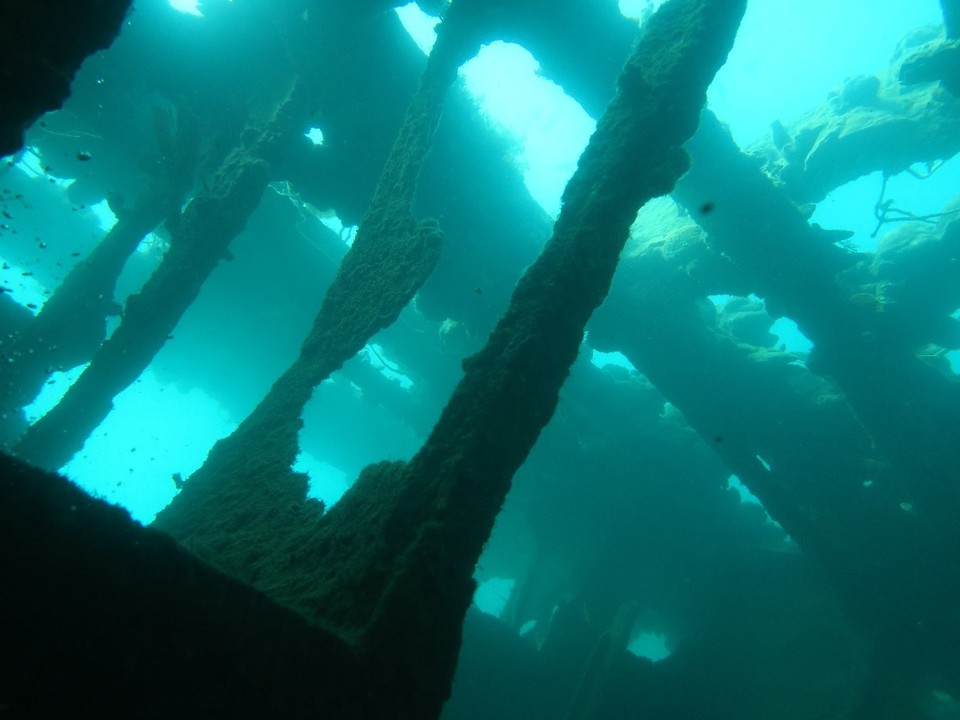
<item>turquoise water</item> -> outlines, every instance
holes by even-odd
[[[580,677],[591,649],[615,635],[637,664],[610,671],[601,711],[627,718],[633,707],[664,717],[708,717],[669,688],[687,678],[720,717],[853,718],[871,655],[843,600],[858,590],[836,583],[837,559],[817,544],[842,528],[870,567],[891,537],[933,539],[929,555],[944,552],[945,588],[953,588],[956,536],[951,527],[960,427],[949,423],[960,370],[956,242],[958,101],[943,90],[940,126],[900,97],[919,88],[900,86],[889,65],[902,39],[936,42],[942,20],[938,2],[751,0],[732,54],[708,92],[708,105],[741,150],[767,159],[765,178],[813,225],[848,233],[818,240],[831,251],[827,284],[803,284],[823,268],[766,256],[767,267],[750,266],[752,243],[783,234],[769,205],[737,194],[734,173],[650,203],[638,215],[610,301],[591,325],[553,421],[521,470],[477,572],[476,609],[500,620],[504,635],[538,652],[551,678]],[[113,398],[113,408],[59,471],[96,497],[121,505],[144,525],[170,503],[216,442],[238,427],[295,357],[338,261],[351,244],[377,173],[433,36],[434,19],[412,3],[376,20],[391,40],[370,54],[369,88],[344,88],[339,105],[313,109],[238,237],[140,376]],[[547,239],[565,187],[597,122],[574,81],[511,38],[489,43],[461,67],[456,104],[446,108],[416,206],[448,232],[443,261],[402,317],[316,390],[304,413],[296,470],[309,474],[311,495],[333,507],[368,463],[408,459],[420,448],[460,374],[460,361],[481,347],[522,271]],[[224,154],[267,117],[285,92],[313,7],[293,3],[151,1],[139,3],[113,47],[87,60],[74,82],[74,97],[27,132],[27,146],[2,169],[1,300],[9,305],[7,338],[21,331],[165,167],[193,121],[199,137],[181,207],[202,196]],[[826,178],[822,193],[790,185],[785,153],[771,160],[771,125],[780,124],[796,148],[812,131],[795,123],[830,99],[835,114],[866,107],[874,123],[901,123],[894,132],[806,159]],[[162,265],[173,235],[164,221],[141,239],[117,281],[106,333],[122,323],[124,305]],[[467,633],[463,666],[448,713],[451,719],[483,716],[481,697],[497,692],[485,648]],[[923,717],[957,717],[955,658],[913,678]],[[21,413],[26,426],[44,416],[88,366],[51,357],[45,381]],[[542,717],[562,717],[569,687],[552,695],[532,682]],[[838,288],[842,311],[831,317],[822,297],[789,295],[807,288]],[[880,90],[843,106],[857,77],[875,77]],[[619,5],[633,23],[659,4],[640,0]],[[945,138],[934,158],[921,138],[936,131]],[[890,558],[890,585],[914,561]],[[353,165],[334,153],[360,136]],[[662,689],[642,693],[640,676]],[[902,142],[907,161],[888,147]],[[591,81],[612,93],[607,77]]]

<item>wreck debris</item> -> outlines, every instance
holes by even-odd
[[[170,231],[174,239],[160,266],[140,291],[128,299],[122,323],[91,359],[90,365],[70,388],[60,403],[30,428],[13,446],[14,454],[40,467],[55,469],[66,463],[81,447],[89,435],[111,410],[113,397],[136,380],[164,344],[177,322],[199,293],[203,284],[216,266],[227,255],[230,242],[241,232],[249,215],[258,204],[269,177],[270,161],[276,162],[284,140],[296,126],[304,101],[301,85],[294,83],[286,98],[279,104],[269,122],[251,143],[239,145],[228,155],[208,188],[193,198],[181,216],[171,223]]]
[[[646,371],[641,354],[660,350],[659,362],[673,364],[657,377],[655,361],[648,375],[666,392],[676,395],[677,404],[690,417],[688,426],[675,408],[663,404],[647,379],[631,372],[632,381],[648,390],[640,400],[634,394],[630,399],[649,411],[647,404],[653,402],[663,424],[685,432],[683,448],[696,442],[691,426],[698,428],[707,454],[714,452],[751,487],[766,489],[767,508],[789,528],[810,556],[826,557],[818,552],[824,548],[836,555],[838,548],[854,548],[851,552],[857,556],[857,543],[863,539],[856,523],[845,523],[836,516],[856,517],[857,510],[869,514],[870,508],[858,507],[858,492],[891,494],[893,500],[882,507],[897,538],[909,538],[905,544],[879,537],[875,547],[868,536],[861,556],[877,567],[863,572],[852,562],[854,578],[841,578],[838,587],[855,587],[857,580],[880,578],[889,569],[910,587],[923,587],[915,580],[929,574],[931,564],[916,571],[903,559],[921,555],[932,546],[909,532],[910,523],[926,523],[928,500],[920,502],[909,493],[904,494],[895,464],[903,466],[903,459],[891,464],[882,455],[900,450],[870,433],[854,412],[831,375],[819,347],[810,366],[822,373],[822,376],[801,365],[806,355],[800,359],[774,349],[768,316],[761,301],[745,297],[754,288],[750,278],[751,262],[755,269],[773,262],[784,285],[804,274],[833,276],[831,282],[813,282],[812,286],[825,292],[809,297],[783,286],[779,299],[770,294],[771,313],[810,304],[809,311],[816,315],[824,306],[842,308],[838,317],[884,344],[905,344],[904,317],[907,306],[920,312],[909,332],[912,339],[923,341],[910,351],[941,376],[950,376],[945,350],[954,346],[949,338],[953,329],[943,316],[956,305],[948,305],[956,295],[942,290],[942,281],[951,279],[949,262],[953,259],[956,234],[952,231],[941,233],[946,223],[938,226],[936,235],[905,230],[888,236],[873,263],[849,247],[830,249],[832,242],[843,242],[843,236],[831,231],[820,231],[789,218],[787,235],[800,246],[783,248],[787,266],[777,265],[777,253],[764,254],[760,261],[738,254],[741,265],[736,266],[727,252],[714,252],[700,233],[685,229],[627,253],[628,261],[621,264],[624,271],[635,271],[640,263],[657,272],[640,272],[643,279],[633,285],[639,294],[631,294],[627,302],[634,314],[625,311],[619,321],[633,323],[637,332],[646,329],[649,336],[632,343],[619,336],[609,349],[628,351],[637,366]],[[444,607],[448,598],[457,601],[467,590],[452,582],[450,596],[443,596],[443,578],[431,577],[419,585],[442,590],[425,598],[414,591],[404,594],[403,588],[417,584],[409,579],[417,577],[416,564],[426,555],[429,560],[432,537],[443,535],[447,514],[465,516],[468,492],[437,492],[432,496],[441,498],[432,504],[418,494],[420,489],[430,493],[434,463],[448,449],[434,447],[426,460],[426,451],[414,461],[420,465],[383,464],[365,472],[361,485],[366,489],[359,499],[356,491],[324,519],[316,502],[304,501],[304,478],[289,474],[290,448],[296,451],[296,422],[282,423],[276,435],[268,422],[272,412],[274,418],[295,418],[301,403],[293,402],[284,406],[283,397],[271,405],[263,404],[259,426],[250,426],[261,432],[237,433],[251,442],[245,448],[234,442],[233,465],[223,464],[231,486],[220,485],[221,495],[210,493],[208,504],[201,497],[205,472],[198,473],[189,483],[174,475],[174,484],[184,491],[183,502],[197,512],[190,522],[210,522],[208,527],[182,535],[195,551],[311,617],[314,621],[331,622],[343,638],[349,639],[359,654],[364,654],[365,666],[385,678],[379,688],[385,697],[413,673],[389,659],[398,657],[403,647],[381,629],[407,618],[406,607],[414,607],[415,601],[433,609]],[[605,702],[609,705],[611,685],[640,679],[636,695],[647,702],[638,706],[653,709],[669,692],[655,690],[656,681],[680,678],[704,681],[716,666],[692,666],[718,637],[717,630],[730,630],[729,617],[718,621],[715,616],[709,627],[702,627],[677,652],[676,663],[667,663],[653,670],[649,663],[632,663],[624,647],[639,623],[650,621],[637,614],[637,585],[627,593],[610,567],[618,567],[598,552],[590,559],[603,565],[575,578],[581,587],[571,601],[558,600],[564,594],[553,585],[551,568],[538,572],[543,579],[537,588],[537,567],[506,574],[517,579],[517,586],[511,596],[514,632],[532,618],[544,621],[536,628],[536,641],[545,643],[538,661],[565,660],[571,667],[577,662],[569,647],[557,652],[556,648],[581,629],[588,641],[577,649],[586,650],[579,667],[582,673],[566,682],[575,688],[574,704],[563,709],[571,717],[609,717],[603,712]],[[388,338],[384,357],[396,358],[391,341],[406,333],[400,344],[405,352],[413,345],[407,332],[412,314],[418,316],[414,322],[436,341],[436,326],[432,322],[442,320],[463,335],[477,328],[470,323],[474,320],[456,312],[431,318],[418,296],[417,311],[406,316],[401,330],[393,330],[382,337]],[[689,206],[692,219],[708,223],[730,213],[730,198],[722,181],[719,192],[707,182],[697,204]],[[647,473],[623,473],[620,484],[636,486],[620,490],[618,498],[647,520],[653,479]],[[457,287],[474,305],[494,305],[500,288],[484,274],[465,274],[468,279]],[[874,77],[853,82],[833,100],[847,110],[875,101],[881,87]],[[472,258],[486,252],[485,260],[506,265],[503,275],[510,286],[516,276],[515,256],[500,251],[508,243],[502,236],[497,247],[490,231],[476,233],[487,246],[474,253]],[[862,657],[888,669],[925,659],[916,646],[897,646],[895,642],[884,647],[882,653]],[[363,365],[363,373],[349,367],[346,377],[358,383],[368,401],[383,402],[375,383],[390,384],[373,365]],[[413,370],[417,387],[445,396],[446,390],[437,391],[435,381],[423,373],[437,358],[426,359],[427,352],[414,350],[416,362],[401,354],[400,367]],[[764,556],[773,562],[755,563],[757,569],[777,571],[788,568],[792,580],[801,576],[795,572],[800,556],[796,549],[780,548]],[[569,458],[604,454],[605,443],[580,429],[570,437]],[[776,597],[745,591],[739,596],[750,604],[759,603],[769,615],[781,619],[797,618],[784,610]],[[715,492],[700,493],[692,487],[674,489],[693,507],[710,506],[717,500]],[[563,482],[574,486],[579,472],[586,480],[603,480],[591,471],[584,472],[589,464],[574,463],[559,474]],[[873,617],[897,617],[897,609],[908,608],[908,617],[927,614],[915,611],[923,603],[909,604],[914,598],[892,598],[890,609]],[[612,550],[643,563],[651,555],[640,546],[621,543],[617,535]],[[495,471],[499,461],[496,437],[490,440],[477,475]],[[309,395],[313,382],[289,382],[275,390],[285,390],[287,399]],[[733,291],[741,297],[715,310],[703,295]],[[396,579],[399,583],[378,595],[386,600],[375,608],[375,625],[370,625],[369,614],[363,614],[374,603],[368,591],[375,593]],[[405,520],[429,517],[420,537],[412,541]],[[835,465],[831,465],[831,454],[811,460],[803,452],[808,445],[833,449]],[[412,549],[398,562],[382,546],[396,541]],[[512,393],[518,388],[525,393],[531,379],[540,389],[539,378],[531,370],[516,384],[507,383]],[[783,124],[777,128],[776,149],[788,148],[794,139]],[[333,558],[326,566],[331,569],[331,578],[322,575],[322,571],[302,573],[314,566],[317,557]],[[755,631],[764,624],[754,619],[737,616],[735,628]],[[753,552],[769,552],[769,547],[752,537],[745,564],[753,562]],[[431,688],[415,679],[413,683],[424,698],[432,692],[443,693],[442,681]],[[396,389],[405,408],[415,407],[423,398]],[[416,408],[420,427],[433,421],[437,407],[425,412],[423,406]],[[777,218],[781,211],[790,215],[790,203],[776,204],[761,219]],[[599,80],[589,102],[583,104],[596,108],[605,96]],[[793,445],[777,425],[792,427],[804,442]],[[348,542],[357,555],[349,560],[336,556],[343,551],[334,546]],[[936,279],[935,303],[922,287],[924,278]],[[598,414],[614,407],[592,397],[588,406]],[[567,382],[565,396],[580,393],[578,402],[586,405],[583,387],[573,388]],[[705,361],[687,376],[682,371],[689,368],[691,353]],[[698,387],[703,395],[715,401],[715,407],[706,407],[701,398],[690,397]],[[443,217],[446,232],[451,214],[431,210],[419,214]],[[177,329],[178,346],[189,343],[186,328]],[[718,485],[726,477],[715,459],[714,480]],[[579,553],[590,555],[592,540],[580,541]],[[366,532],[356,519],[372,519],[374,531]],[[756,387],[749,398],[738,397],[737,388]],[[337,588],[362,585],[356,593],[337,594]],[[552,558],[553,567],[571,558],[559,553]],[[451,366],[454,362],[448,342],[443,362]],[[366,205],[361,192],[353,198],[355,209]],[[609,382],[613,372],[600,374],[597,387]],[[874,690],[883,691],[882,673],[876,673]],[[641,596],[640,603],[648,614],[654,604]],[[421,195],[445,194],[421,185]],[[351,570],[368,568],[359,580],[352,578]],[[734,378],[738,387],[722,387],[725,378]],[[730,515],[742,520],[748,510],[738,509]],[[95,164],[98,171],[104,155],[97,148]],[[709,552],[697,551],[694,564],[710,555]],[[414,478],[415,492],[408,487],[413,471],[423,471]],[[339,307],[354,310],[345,294]],[[244,133],[247,145],[256,141],[255,133]],[[722,249],[726,240],[709,240],[713,247]],[[671,524],[668,531],[682,531],[682,521]],[[302,12],[304,24],[319,11]],[[633,455],[617,451],[617,457],[624,462]],[[592,487],[588,500],[597,502],[596,487]],[[707,703],[710,693],[697,695],[697,701]],[[472,527],[481,524],[481,518],[468,517]],[[232,482],[242,475],[251,481],[249,484]],[[382,165],[382,154],[366,167]],[[460,567],[455,568],[454,580],[464,577]],[[451,451],[454,472],[460,459]],[[712,596],[708,601],[714,613],[719,612]],[[722,669],[722,684],[733,676]],[[356,151],[356,146],[342,153],[347,159]],[[926,274],[932,264],[943,273]],[[699,646],[700,656],[691,656],[691,647]],[[331,415],[339,417],[339,407],[328,408]],[[807,210],[799,214],[801,222],[810,218]],[[379,136],[392,141],[392,130]],[[425,624],[425,620],[414,612],[414,621]],[[353,111],[349,107],[341,114],[348,119]],[[597,609],[597,598],[602,596],[604,608]],[[613,384],[623,386],[623,372]],[[689,544],[697,541],[692,536],[681,539]],[[796,306],[787,306],[782,300],[795,300]],[[524,12],[536,7],[536,1],[523,8]],[[593,70],[582,73],[589,83]],[[351,607],[356,595],[361,596],[357,607]],[[543,502],[545,493],[538,493],[535,501]],[[444,437],[458,441],[455,431]],[[775,484],[788,489],[778,495]],[[501,202],[487,202],[503,211]],[[791,585],[784,583],[776,588],[776,593]],[[391,515],[393,518],[381,523],[380,516]],[[558,522],[549,529],[555,532],[563,523]],[[516,428],[523,420],[510,418]],[[575,93],[576,82],[565,86]],[[387,528],[388,533],[378,534],[376,528]],[[353,661],[341,657],[345,668]],[[488,572],[491,558],[483,558]],[[625,393],[616,393],[626,405]],[[473,337],[485,336],[487,327]],[[455,540],[452,554],[461,546]],[[322,597],[310,594],[320,588]],[[558,537],[547,533],[536,538]],[[462,157],[476,155],[476,148]],[[711,281],[700,283],[706,273]],[[415,661],[429,654],[429,647]],[[448,466],[440,465],[440,477]],[[492,503],[480,503],[481,511]],[[287,532],[294,525],[300,532]],[[482,581],[483,571],[478,570],[478,580]],[[441,292],[437,302],[446,302]],[[500,409],[511,409],[505,401]],[[599,502],[590,509],[596,514]],[[536,606],[536,611],[528,613],[527,608]],[[843,508],[834,507],[839,498]],[[470,415],[465,410],[457,419]],[[452,243],[455,253],[462,249]],[[897,568],[909,566],[902,574]],[[470,369],[475,377],[482,372]],[[637,434],[646,438],[646,429]],[[671,333],[670,323],[678,323]],[[631,674],[621,674],[626,666]],[[863,713],[868,718],[879,713]],[[649,345],[662,345],[650,351]],[[459,487],[454,481],[446,487]],[[216,458],[224,461],[223,451]],[[840,624],[849,631],[852,625]],[[751,216],[742,225],[749,225]]]
[[[22,146],[24,129],[45,112],[61,107],[70,92],[70,81],[86,57],[109,46],[119,32],[131,4],[131,0],[80,0],[58,9],[62,14],[56,23],[51,23],[49,9],[44,5],[25,2],[8,3],[4,8],[4,19],[0,44],[0,67],[4,68],[2,89],[4,106],[3,121],[0,125],[0,156],[10,155]]]
[[[209,479],[202,473],[187,484],[181,499],[160,516],[157,524],[231,572],[249,580],[277,599],[355,639],[388,687],[405,685],[409,703],[425,716],[434,716],[449,689],[464,615],[473,593],[472,570],[515,473],[554,411],[559,390],[578,352],[587,319],[606,294],[632,219],[646,199],[668,192],[687,164],[681,145],[694,130],[707,85],[727,55],[746,4],[738,0],[673,0],[660,10],[622,73],[619,93],[604,116],[565,193],[564,208],[551,241],[518,284],[509,308],[481,352],[465,361],[465,375],[423,448],[409,464],[387,463],[371,466],[328,515],[288,532],[288,541],[261,535],[259,548],[224,546],[209,530],[220,531],[220,511],[245,522],[224,518],[247,542],[256,539],[246,528],[257,520],[265,489],[243,492],[230,483],[218,483],[218,491],[197,503],[191,485],[203,490]],[[266,400],[251,417],[264,413],[258,432],[247,438],[263,447],[263,433],[278,426],[268,421],[288,416],[277,388],[287,384],[301,397],[311,390],[288,371],[269,396],[277,409],[265,414]],[[258,484],[276,477],[258,470],[259,455],[252,453],[238,470]],[[267,512],[285,517],[291,510],[271,503]],[[211,456],[213,468],[223,462],[224,450],[218,447]],[[305,353],[316,350],[314,333],[304,346]],[[297,493],[282,489],[288,503]],[[293,458],[294,446],[286,450],[287,462]]]

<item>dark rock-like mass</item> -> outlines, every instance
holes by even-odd
[[[56,0],[10,0],[4,3],[2,21],[0,25],[0,99],[4,106],[0,124],[0,156],[13,153],[22,147],[24,129],[45,112],[59,108],[70,93],[70,83],[80,65],[88,55],[108,47],[116,36],[131,4],[131,0],[79,0],[63,3]]]

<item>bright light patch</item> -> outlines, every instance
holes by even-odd
[[[396,12],[401,22],[413,40],[425,54],[429,54],[436,40],[436,27],[439,22],[439,18],[433,17],[423,12],[414,1],[404,6],[396,8]]]
[[[88,363],[63,372],[54,370],[33,402],[23,408],[26,418],[31,422],[43,416],[58,403],[69,388],[86,368]]]
[[[324,135],[321,129],[313,126],[305,135],[315,146],[322,146],[324,142]]]
[[[554,216],[559,214],[561,194],[577,166],[577,162],[595,127],[595,121],[556,84],[539,75],[539,64],[529,52],[520,46],[499,41],[483,47],[478,55],[463,65],[460,72],[469,91],[477,98],[484,113],[495,123],[501,126],[519,140],[523,148],[519,158],[528,190],[547,212]]]
[[[843,242],[842,246],[857,252],[875,252],[879,240],[871,236],[877,228],[875,209],[882,183],[882,175],[879,171],[858,178],[834,189],[818,204],[809,221],[825,228],[840,228],[851,231],[855,234]]]
[[[740,480],[737,476],[731,475],[728,479],[728,487],[737,491],[740,497],[741,502],[762,505],[760,501]],[[769,471],[769,466],[767,468]]]
[[[114,409],[89,437],[83,448],[62,470],[66,476],[92,495],[125,506],[134,518],[145,525],[176,496],[175,475],[185,480],[202,465],[211,446],[219,439],[231,433],[237,427],[220,404],[198,388],[182,390],[175,384],[161,382],[149,368],[137,381],[114,398]]]
[[[655,11],[665,0],[619,0],[619,8],[621,13],[626,17],[636,19],[642,19],[645,13]]]
[[[110,231],[117,222],[117,218],[110,208],[106,198],[87,208],[95,217],[102,231],[106,233]]]
[[[716,295],[708,295],[707,299],[711,301],[717,308],[721,308],[733,299],[743,297],[727,294],[718,294]],[[758,303],[763,304],[764,302],[760,297],[753,293],[748,294],[745,298],[754,303]]]
[[[947,352],[945,356],[950,364],[951,371],[955,374],[960,375],[960,350],[954,350]]]
[[[627,650],[637,657],[646,658],[654,662],[657,662],[670,656],[671,652],[668,647],[666,641],[666,637],[662,634],[654,632],[642,632],[635,636],[628,646]]]
[[[137,246],[136,251],[141,254],[151,256],[151,255],[162,256],[168,250],[168,244],[166,240],[156,233],[150,232],[145,236]]]
[[[492,578],[479,584],[474,596],[474,603],[478,609],[485,613],[499,618],[502,613],[514,585],[515,580],[504,578]]]
[[[408,375],[403,372],[398,366],[387,358],[382,347],[376,344],[370,344],[365,347],[364,352],[366,358],[374,368],[378,369],[384,376],[391,380],[398,382],[404,390],[408,390],[413,386],[413,382]]]
[[[42,177],[46,175],[42,159],[38,149],[32,146],[28,146],[24,150],[19,160],[15,165],[19,170],[31,177]]]
[[[76,181],[75,178],[63,178],[55,176],[48,172],[44,163],[44,159],[36,147],[30,146],[25,149],[15,167],[30,177],[43,178],[49,181],[52,185],[61,189],[67,189]]]
[[[359,226],[345,226],[342,222],[339,217],[334,214],[330,213],[317,216],[321,223],[337,234],[347,247],[351,247],[358,231]]]
[[[746,14],[738,30],[736,43],[708,92],[709,106],[729,125],[735,140],[743,147],[768,134],[770,124],[774,119],[790,122],[823,101],[831,90],[841,86],[847,77],[872,74],[888,65],[891,54],[902,37],[911,29],[925,25],[942,23],[940,4],[935,0],[913,0],[909,2],[878,2],[874,0],[776,0],[748,3]],[[859,32],[868,20],[870,32]]]
[[[200,0],[168,0],[171,7],[175,10],[182,13],[193,15],[199,17],[203,17],[203,16],[199,9],[200,4]]]
[[[309,477],[309,485],[308,496],[322,501],[328,510],[338,502],[352,484],[350,478],[343,472],[334,466],[318,459],[310,453],[304,451],[298,456],[293,468],[296,472],[306,473]]]
[[[36,315],[41,309],[49,296],[45,287],[32,275],[24,275],[25,268],[9,262],[4,263],[9,267],[3,279],[3,292],[16,302],[25,307]],[[15,278],[11,285],[10,276]]]
[[[808,355],[813,348],[813,343],[802,332],[797,325],[792,319],[785,317],[780,317],[774,322],[770,328],[770,332],[778,337],[778,347],[786,352],[799,355]]]
[[[759,498],[752,493],[740,480],[735,474],[728,477],[728,488],[735,490],[739,495],[741,503],[749,505],[757,505],[763,512],[766,522],[774,525],[782,530],[782,526],[769,515]],[[795,549],[791,539],[786,536],[784,539],[790,549]],[[758,454],[757,458],[765,467],[769,471],[770,467]]]
[[[559,214],[560,198],[595,127],[595,121],[556,84],[539,75],[539,64],[529,52],[520,46],[497,41],[482,48],[476,56],[461,67],[460,72],[468,90],[477,100],[489,118],[515,136],[524,148],[518,160],[524,171],[524,179],[531,194],[547,212],[554,216]],[[436,39],[437,18],[427,15],[414,2],[395,10],[411,37],[425,53],[429,53]]]
[[[624,368],[636,373],[638,372],[635,366],[631,363],[627,357],[620,352],[602,352],[594,349],[592,350],[591,363],[600,368],[610,365]]]

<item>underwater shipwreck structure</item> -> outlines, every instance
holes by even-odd
[[[64,275],[35,314],[1,291],[0,457],[0,717],[633,718],[954,718],[960,690],[960,382],[946,355],[960,347],[960,204],[919,220],[879,199],[878,224],[908,219],[870,253],[849,247],[844,233],[810,223],[811,207],[850,179],[946,161],[960,151],[960,3],[943,0],[944,29],[903,44],[886,74],[854,79],[791,126],[776,123],[767,142],[742,149],[705,105],[706,90],[733,46],[747,0],[668,0],[639,27],[598,0],[460,0],[417,3],[441,19],[433,49],[425,59],[385,0],[280,0],[232,8],[219,19],[236,33],[229,45],[167,37],[183,57],[160,52],[152,32],[161,4],[92,1],[70,5],[82,20],[42,25],[33,4],[20,2],[19,36],[4,46],[2,152],[34,146],[70,177],[73,203],[107,199],[118,222],[82,252],[62,242]],[[231,397],[241,419],[148,528],[57,475],[162,349],[178,342],[191,346],[179,360],[213,396]],[[530,197],[505,146],[457,84],[457,69],[494,39],[519,43],[598,122],[553,223]],[[308,476],[293,469],[304,442],[305,409],[323,382],[339,371],[377,407],[370,411],[403,419],[420,445],[408,460],[370,464],[332,508],[308,496]],[[168,245],[141,285],[118,308],[120,274],[145,236],[160,227]],[[245,327],[258,345],[288,347],[284,368],[251,354],[238,364],[235,344],[201,341],[215,323]],[[305,290],[276,297],[282,320],[264,314],[262,294],[241,271],[221,282],[217,268],[248,263]],[[87,365],[56,406],[32,424],[24,411],[57,371]],[[375,337],[418,383],[407,393],[357,356]],[[478,580],[501,577],[514,581],[500,619],[470,608]],[[769,328],[777,317],[790,317],[814,345],[807,358],[779,347]],[[61,107],[80,61],[117,36],[91,81],[74,81],[68,116],[39,114]],[[597,367],[582,358],[585,331],[591,349],[622,353],[640,373]],[[627,649],[645,632],[669,638],[670,656],[656,663]],[[319,207],[360,228],[348,247],[315,219]],[[185,316],[218,281],[221,302],[191,326]],[[763,503],[743,503],[726,482],[731,473]],[[324,394],[319,412],[335,419],[341,399]],[[21,196],[6,174],[4,208]],[[0,242],[13,241],[14,209]],[[303,134],[321,126],[322,146]]]

